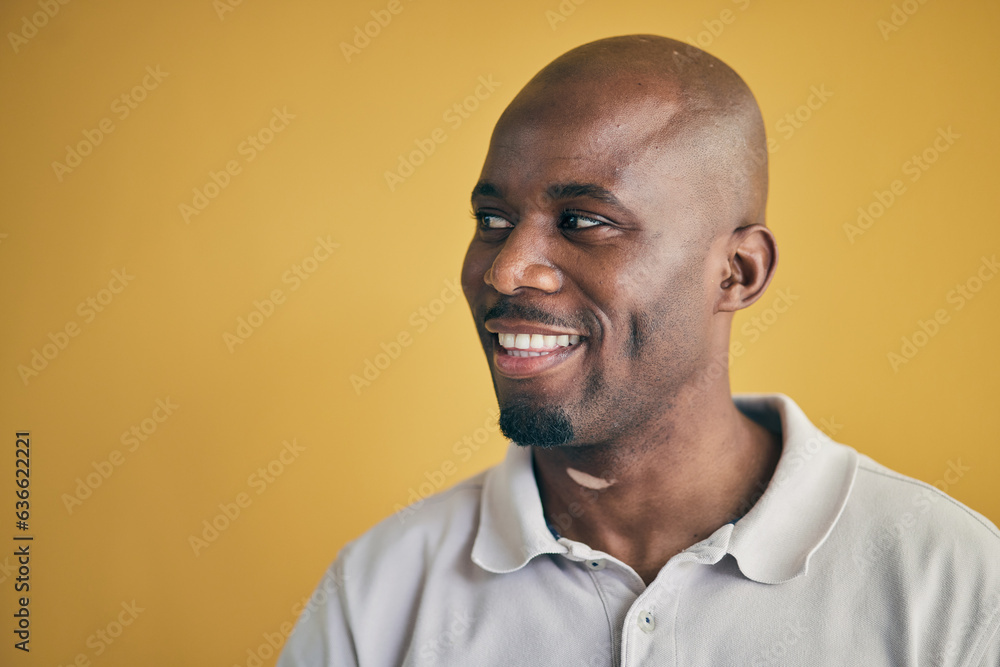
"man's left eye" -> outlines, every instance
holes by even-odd
[[[573,229],[581,229],[599,226],[605,224],[601,221],[593,218],[577,214],[565,214],[563,217],[563,226]]]

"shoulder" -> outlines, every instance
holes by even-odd
[[[385,574],[392,582],[404,578],[419,579],[418,572],[447,554],[456,559],[461,552],[469,552],[478,527],[483,486],[488,469],[447,489],[398,510],[343,547],[337,558],[347,578],[359,578],[369,582]]]
[[[900,615],[900,623],[916,623],[947,647],[960,646],[970,656],[982,656],[1000,624],[1000,532],[989,519],[948,495],[943,489],[896,472],[864,455],[858,455],[857,472],[850,498],[831,541],[837,545],[833,550],[842,559],[841,578],[862,582],[857,598],[866,598],[872,606]],[[948,462],[940,487],[950,488],[969,470],[957,460]]]
[[[995,619],[1000,605],[1000,532],[989,519],[953,498],[937,487],[894,471],[864,455],[859,455],[856,480],[833,539],[838,553],[847,557],[851,571],[876,588],[883,588],[916,601],[922,610],[938,609],[943,624],[945,615]],[[964,472],[954,464],[954,475]]]
[[[960,482],[962,476],[972,469],[962,464],[961,460],[949,461],[940,481],[934,485],[906,476],[883,465],[859,453],[857,477],[852,495],[856,495],[855,503],[862,505],[871,522],[891,525],[899,533],[904,529],[915,538],[919,537],[940,539],[946,536],[967,539],[995,554],[1000,550],[1000,531],[989,519],[950,496],[938,485],[947,489]]]
[[[481,497],[486,471],[399,511],[383,520],[344,546],[326,572],[300,616],[280,664],[324,665],[331,664],[402,664],[425,592],[430,586],[436,590],[453,583],[463,568],[471,567],[471,544],[478,528]],[[405,630],[384,632],[356,632],[361,628],[396,628]]]

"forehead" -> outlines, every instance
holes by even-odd
[[[673,139],[674,134],[683,130],[677,103],[670,99],[643,93],[611,97],[576,88],[567,94],[551,96],[507,109],[494,132],[480,180],[494,184],[506,194],[513,196],[537,196],[562,183],[586,183],[599,185],[623,199],[634,200],[647,199],[684,172],[683,161]]]

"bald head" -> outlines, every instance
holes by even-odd
[[[706,53],[666,38],[640,35],[601,40],[574,49],[548,65],[523,88],[499,119],[471,201],[477,226],[463,265],[462,284],[493,373],[504,433],[519,444],[603,446],[625,438],[641,444],[663,436],[667,414],[702,402],[729,401],[728,374],[718,372],[718,359],[728,359],[732,314],[759,299],[773,275],[777,257],[773,234],[763,224],[766,193],[766,143],[761,115],[748,88],[730,68]]]
[[[539,72],[517,95],[498,121],[493,144],[506,142],[511,132],[539,134],[555,128],[585,125],[589,128],[579,136],[592,145],[582,151],[617,151],[622,161],[635,161],[641,153],[647,167],[662,171],[664,179],[687,175],[693,195],[705,203],[704,229],[708,238],[752,224],[764,224],[767,187],[767,156],[765,131],[759,108],[749,88],[733,70],[717,58],[688,44],[656,35],[631,35],[604,39],[582,45],[562,55]]]

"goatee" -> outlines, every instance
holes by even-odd
[[[560,407],[537,407],[521,403],[513,403],[501,408],[498,425],[505,436],[521,446],[552,447],[563,445],[572,441],[574,437],[574,429],[567,413]]]

